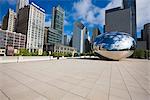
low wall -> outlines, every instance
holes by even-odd
[[[52,60],[57,59],[55,56],[55,58],[51,56],[2,56],[4,57],[0,57],[0,63],[4,63],[15,62],[19,62],[32,61],[37,61],[48,60]],[[67,58],[61,57],[58,59],[65,59]]]

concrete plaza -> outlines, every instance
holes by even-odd
[[[150,61],[146,60],[131,59],[127,59],[120,61],[108,61],[88,59],[65,59],[63,60],[37,61],[31,62],[10,63],[0,64],[0,100],[150,100],[150,73],[149,75],[150,69]]]

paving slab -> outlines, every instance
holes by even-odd
[[[65,59],[61,60],[41,61],[28,62],[12,63],[8,63],[0,64],[0,100],[150,100],[150,60],[134,59],[126,59],[119,61],[115,61],[95,60],[88,58],[84,59]]]

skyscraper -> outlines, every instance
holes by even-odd
[[[2,28],[3,30],[7,30],[13,32],[15,31],[16,17],[16,13],[13,11],[15,10],[9,9],[6,15],[4,16],[2,24]]]
[[[49,27],[45,27],[44,30],[44,44],[47,44],[48,42],[48,37],[49,31]]]
[[[68,36],[66,35],[64,35],[64,45],[69,45],[69,43]]]
[[[106,32],[117,31],[129,33],[136,39],[136,0],[123,0],[123,7],[119,7],[107,10],[106,9],[105,16],[106,16],[105,21],[106,26],[105,27],[106,31],[105,29]]]
[[[47,43],[52,44],[60,44],[61,39],[60,39],[58,31],[52,28],[50,28],[48,29],[47,40],[48,38]]]
[[[41,8],[35,4],[33,3],[30,5],[26,6],[23,8],[19,10],[17,18],[17,26],[16,31],[23,34],[26,34],[27,39],[26,44],[26,48],[31,52],[33,52],[37,50],[41,52],[42,52],[43,48],[44,36],[44,32],[45,16],[45,11]]]
[[[79,53],[83,53],[85,50],[85,41],[87,38],[87,28],[80,22],[75,22],[74,24],[73,35],[72,46],[77,49],[78,54]]]
[[[58,36],[60,39],[61,40],[58,42],[63,44],[63,39],[64,35],[63,37],[64,29],[64,22],[65,12],[63,8],[62,7],[61,8],[59,4],[57,7],[53,7],[52,18],[51,28],[52,28],[58,31],[59,35]]]
[[[144,31],[143,35],[145,35],[143,37],[144,41],[148,42],[147,43],[147,50],[150,50],[150,23],[148,23],[144,25]]]
[[[92,38],[92,42],[94,42],[94,40],[96,37],[97,36],[101,34],[100,30],[98,30],[100,29],[96,27],[94,28],[93,29]]]
[[[17,14],[19,10],[20,9],[28,5],[29,4],[29,0],[17,0],[16,9]]]
[[[132,28],[134,37],[137,38],[136,33],[137,29],[136,31],[137,24],[136,26],[136,0],[123,0],[123,8],[126,9],[130,8],[131,10],[131,16],[132,14],[131,19],[132,27],[131,25]]]
[[[136,0],[123,0],[123,4],[122,2],[123,6],[123,8],[126,9],[127,8],[131,8],[135,14],[136,12]]]

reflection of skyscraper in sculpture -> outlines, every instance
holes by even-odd
[[[87,33],[87,28],[80,22],[76,22],[74,23],[73,36],[73,40],[72,45],[75,49],[76,48],[78,53],[83,53],[85,50],[85,40],[87,36],[85,35],[87,35],[86,31]]]
[[[94,52],[95,52],[99,55],[103,56],[110,59],[116,60],[120,60],[120,59],[128,57],[132,55],[136,47],[136,43],[134,39],[128,34],[123,32],[109,32],[111,33],[106,33],[102,34],[97,37],[96,38],[93,44],[93,48]]]
[[[98,30],[100,29],[96,27],[94,28],[93,29],[92,38],[92,42],[94,42],[94,40],[96,37],[97,36],[101,34],[100,30]]]
[[[16,6],[17,4],[16,9],[17,14],[19,10],[20,9],[28,5],[29,4],[29,0],[17,0],[17,2]]]
[[[107,10],[106,11],[105,15],[106,15],[105,21],[106,27],[105,26],[106,31],[105,29],[106,32],[117,31],[129,33],[135,38],[136,38],[136,0],[123,0],[123,7],[119,7]]]

